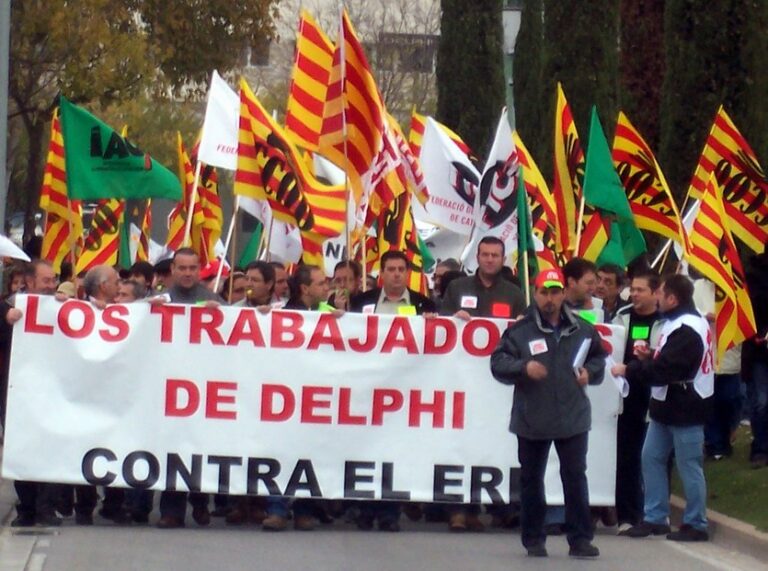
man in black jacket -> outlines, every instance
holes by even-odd
[[[522,541],[530,556],[546,557],[544,524],[546,508],[544,477],[550,446],[554,443],[558,454],[565,501],[566,522],[568,529],[569,555],[576,557],[597,557],[600,551],[591,543],[593,536],[586,471],[588,432],[591,427],[591,405],[585,389],[587,384],[600,384],[603,378],[606,354],[595,328],[564,307],[564,279],[559,269],[539,273],[535,281],[534,303],[525,315],[506,331],[491,358],[491,370],[497,381],[515,386],[509,430],[518,436],[518,455],[521,468],[521,515]]]
[[[643,537],[666,534],[667,539],[679,541],[704,541],[708,540],[706,510],[706,484],[703,469],[704,447],[704,425],[707,419],[714,389],[714,377],[711,332],[708,322],[696,310],[693,303],[693,285],[685,275],[674,275],[665,279],[658,291],[659,308],[665,321],[662,326],[658,343],[652,357],[651,349],[639,348],[634,352],[639,360],[613,366],[612,374],[626,377],[631,386],[641,383],[651,386],[650,421],[642,454],[642,469],[645,488],[644,521],[624,534],[630,537]],[[683,523],[678,532],[670,533],[669,520],[669,488],[667,464],[673,449],[678,472],[682,481],[686,499]]]

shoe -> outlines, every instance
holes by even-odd
[[[34,516],[24,515],[18,515],[11,523],[11,527],[32,527],[36,525],[36,520]]]
[[[210,513],[207,507],[203,506],[194,507],[192,511],[192,517],[195,522],[200,526],[207,526],[211,523],[211,518]]]
[[[538,544],[527,547],[527,553],[528,557],[547,557],[548,553],[544,544]]]
[[[709,536],[707,531],[698,529],[686,524],[682,524],[678,531],[667,534],[666,537],[668,540],[684,542],[704,542],[709,540]]]
[[[390,521],[387,520],[383,521],[378,521],[378,527],[379,531],[388,532],[399,532],[401,529],[399,523],[395,521]]]
[[[315,529],[315,519],[311,516],[304,515],[300,516],[294,516],[294,529],[301,531],[311,531]]]
[[[74,509],[73,505],[60,503],[56,505],[56,511],[61,517],[66,518],[71,517],[74,513]]]
[[[423,513],[422,509],[420,504],[416,503],[409,502],[404,504],[402,508],[403,512],[410,521],[416,522],[421,520]]]
[[[133,522],[139,524],[149,524],[149,514],[142,512],[132,512],[131,517]]]
[[[373,517],[360,515],[356,520],[356,525],[359,530],[365,531],[369,531],[373,529]]]
[[[615,507],[604,507],[600,509],[600,519],[602,523],[606,527],[613,527],[618,524],[617,513]]]
[[[644,521],[639,524],[632,527],[623,534],[623,536],[633,538],[644,538],[652,535],[656,536],[669,534],[671,530],[670,526],[665,524],[655,524]]]
[[[53,513],[44,513],[42,514],[38,514],[36,518],[36,523],[38,526],[51,527],[56,527],[61,526],[63,520],[57,516]]]
[[[464,513],[455,513],[450,516],[449,521],[449,531],[454,532],[463,532],[467,530],[467,526],[466,517]]]
[[[110,520],[119,525],[130,525],[132,522],[132,518],[129,512],[121,509],[114,511],[108,511],[102,508],[98,513],[102,518]]]
[[[247,519],[246,513],[240,506],[232,508],[226,515],[225,518],[225,523],[228,525],[241,525],[245,523]]]
[[[467,514],[465,517],[465,522],[467,531],[476,532],[485,532],[485,526],[477,514]]]
[[[262,525],[262,529],[266,531],[284,531],[287,527],[287,518],[282,516],[276,515],[269,515],[263,520]]]
[[[185,524],[183,519],[175,516],[161,516],[157,523],[157,527],[160,529],[171,529],[184,528]]]
[[[251,506],[248,511],[248,521],[256,525],[261,525],[267,517],[266,512],[261,507],[257,506]]]
[[[590,542],[586,540],[580,540],[570,547],[568,556],[580,558],[591,558],[598,557],[600,554],[599,549]]]
[[[75,513],[75,521],[76,525],[84,526],[88,526],[93,525],[94,521],[93,520],[93,515],[89,513]]]
[[[617,536],[625,536],[628,531],[634,527],[631,523],[625,522],[618,524],[617,532]]]

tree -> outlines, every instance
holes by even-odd
[[[547,164],[551,163],[551,151],[546,144],[548,139],[544,134],[547,125],[551,124],[551,116],[545,114],[548,110],[546,103],[547,96],[544,90],[543,69],[543,15],[543,0],[526,0],[523,9],[520,29],[516,40],[513,63],[513,70],[515,113],[515,125],[527,147],[539,164]],[[543,162],[547,158],[549,162]]]
[[[437,59],[437,118],[462,136],[469,146],[482,157],[488,149],[501,111],[505,104],[505,85],[503,56],[502,0],[442,0],[441,34]]]
[[[764,101],[768,79],[768,40],[763,33],[768,22],[768,6],[758,0],[723,0],[715,3],[702,0],[667,0],[665,11],[665,30],[666,74],[662,89],[660,143],[659,156],[672,189],[678,199],[683,200],[718,106],[722,103],[757,152],[765,161],[768,142],[768,121]]]
[[[11,26],[11,62],[9,92],[9,119],[21,122],[27,140],[26,169],[23,188],[11,189],[25,195],[25,238],[33,232],[33,218],[42,177],[42,164],[46,140],[46,127],[56,103],[56,94],[63,93],[77,103],[86,104],[97,102],[102,105],[127,100],[151,91],[157,99],[173,95],[187,98],[199,96],[199,87],[214,68],[225,71],[239,65],[243,48],[256,37],[272,35],[271,15],[277,0],[247,0],[234,3],[224,0],[166,0],[26,0],[12,3]]]
[[[548,103],[547,121],[541,127],[549,136],[548,148],[552,147],[552,139],[557,81],[561,82],[572,110],[575,122],[585,149],[587,145],[590,110],[593,105],[597,105],[608,141],[612,139],[617,111],[618,81],[618,37],[619,15],[617,2],[586,2],[579,0],[544,0],[545,65],[544,69],[545,89],[543,96]]]
[[[620,58],[619,62],[621,107],[641,133],[652,149],[658,149],[659,137],[659,113],[661,98],[661,89],[664,76],[664,0],[622,0],[620,6],[621,25],[620,30]]]

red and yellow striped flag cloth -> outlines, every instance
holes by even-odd
[[[148,199],[146,202],[139,235],[135,261],[149,261],[149,247],[151,236],[151,227],[152,223],[151,204],[152,200]]]
[[[689,237],[690,243],[689,263],[717,286],[715,328],[717,340],[717,353],[719,362],[726,350],[755,335],[756,329],[753,310],[747,288],[744,271],[732,237],[729,223],[723,205],[723,195],[714,173],[711,172],[709,180],[700,197],[701,203]]]
[[[323,113],[333,60],[334,45],[327,37],[317,23],[307,11],[302,9],[296,43],[296,51],[286,111],[285,128],[299,146],[313,151],[317,151],[323,120]]]
[[[585,158],[570,108],[561,85],[558,81],[554,141],[554,182],[552,193],[556,205],[557,215],[556,241],[559,252],[567,253],[574,250],[576,246],[577,221],[579,204],[582,196],[582,186],[585,164]]]
[[[45,225],[41,253],[41,258],[52,263],[55,272],[60,273],[61,264],[73,251],[76,256],[82,244],[83,232],[81,203],[77,201],[70,201],[67,196],[65,159],[60,119],[56,110],[52,120],[50,140],[39,204],[40,208],[46,212]]]
[[[628,201],[638,228],[650,231],[680,243],[685,251],[687,247],[687,236],[677,206],[656,158],[648,145],[624,113],[620,111],[613,145],[612,156],[615,167],[626,192]]]
[[[310,235],[319,243],[319,237],[329,238],[337,236],[345,230],[347,201],[344,187],[325,185],[317,179],[302,159],[296,147],[280,126],[276,123],[259,102],[245,81],[241,80],[241,104],[238,155],[238,166],[235,177],[234,192],[258,200],[268,200],[276,219],[297,226],[302,234]]]
[[[422,205],[426,205],[429,199],[429,195],[424,176],[418,157],[412,150],[411,146],[407,142],[401,127],[395,118],[387,112],[387,120],[388,126],[394,138],[394,144],[397,148],[402,164],[402,168],[408,187],[415,197]]]
[[[523,174],[523,181],[530,200],[532,233],[543,245],[543,249],[536,247],[536,254],[538,265],[540,271],[562,267],[561,259],[556,250],[555,229],[557,225],[557,218],[554,200],[539,169],[527,148],[516,131],[513,134],[513,139]]]
[[[721,105],[716,115],[715,120],[698,163],[689,191],[690,199],[700,198],[705,189],[710,173],[714,172],[723,194],[723,203],[725,215],[729,221],[733,234],[755,252],[761,253],[768,240],[768,182],[754,152]]]
[[[99,265],[108,265],[113,266],[117,264],[120,245],[120,230],[124,220],[125,201],[113,198],[99,200],[92,219],[88,234],[85,240],[83,249],[78,260],[75,273],[79,274]]]
[[[359,203],[365,191],[363,179],[372,167],[381,148],[384,133],[385,113],[380,94],[361,44],[345,11],[343,12],[339,37],[333,58],[333,63],[324,110],[324,119],[319,144],[319,151],[330,160],[344,169],[348,175],[355,202]],[[346,126],[346,145],[345,140],[344,126]]]
[[[412,111],[408,141],[413,153],[416,157],[420,156],[421,147],[426,125],[426,116],[417,113],[415,109]],[[442,123],[436,122],[439,127],[460,149],[468,158],[475,158],[468,145],[463,141],[459,135]]]
[[[201,169],[197,192],[197,202],[202,210],[203,218],[199,236],[199,246],[201,253],[201,263],[206,264],[215,258],[215,247],[221,236],[223,225],[223,213],[218,191],[218,175],[215,167],[204,164]],[[199,143],[198,141],[193,150],[190,160],[192,168],[196,168]]]
[[[184,246],[187,218],[191,210],[193,216],[190,231],[190,239],[191,247],[199,254],[201,265],[205,265],[208,261],[207,251],[202,248],[201,233],[205,217],[199,192],[200,188],[199,183],[193,206],[191,205],[194,182],[194,167],[185,147],[180,133],[177,133],[177,146],[179,177],[182,182],[183,192],[183,201],[178,203],[169,216],[169,230],[166,245],[169,250],[174,251]]]

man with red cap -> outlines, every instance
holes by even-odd
[[[564,280],[561,271],[553,269],[542,272],[535,279],[534,304],[530,306],[524,316],[507,329],[491,358],[491,371],[498,381],[515,387],[511,413],[510,430],[518,437],[518,458],[520,463],[521,529],[522,542],[529,556],[547,557],[544,527],[546,508],[544,477],[550,446],[554,443],[560,463],[560,472],[564,493],[569,555],[576,557],[597,557],[600,551],[591,543],[593,536],[586,471],[588,433],[591,426],[591,407],[586,392],[586,385],[602,383],[606,354],[598,334],[590,324],[574,315],[564,304]]]

